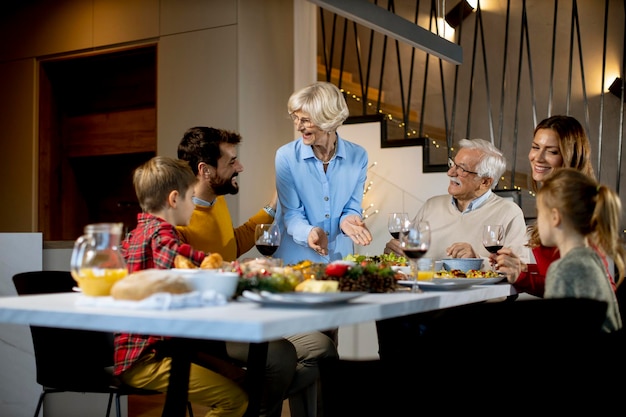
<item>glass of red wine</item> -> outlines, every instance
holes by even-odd
[[[504,229],[503,225],[495,225],[489,224],[483,226],[483,232],[482,239],[483,245],[487,251],[492,254],[496,254],[498,250],[502,249],[504,245],[504,237],[505,239]],[[492,265],[492,270],[496,271],[493,263]]]
[[[413,281],[412,292],[417,292],[418,288],[417,283],[418,270],[417,261],[425,255],[430,247],[431,235],[430,224],[426,221],[415,220],[409,223],[408,227],[400,232],[400,243],[405,256],[409,259],[411,272],[410,277],[411,281]]]
[[[281,244],[281,236],[279,228],[275,223],[270,224],[257,224],[255,228],[255,246],[260,253],[267,258],[271,258]]]
[[[409,218],[408,213],[404,212],[393,212],[389,214],[388,221],[388,230],[394,239],[399,239],[400,232],[407,227],[410,222]]]

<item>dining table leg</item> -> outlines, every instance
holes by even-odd
[[[263,390],[268,348],[268,342],[261,342],[259,343],[251,343],[248,353],[246,384],[246,389],[249,398],[249,402],[245,417],[255,417],[259,415]]]
[[[187,412],[189,377],[190,376],[191,358],[184,348],[184,339],[182,340],[172,340],[171,349],[171,364],[169,382],[164,405],[162,412],[162,417],[185,417]]]
[[[188,353],[184,348],[182,340],[171,341],[171,365],[169,383],[164,406],[162,412],[162,417],[185,417],[187,411],[188,393],[191,359]],[[248,355],[246,378],[246,390],[250,401],[244,417],[255,417],[259,415],[263,390],[268,348],[268,342],[250,343]]]

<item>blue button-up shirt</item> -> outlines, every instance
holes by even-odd
[[[325,173],[322,162],[315,157],[311,146],[304,145],[301,138],[287,144],[278,149],[275,159],[276,180],[279,202],[276,220],[281,228],[282,238],[281,245],[273,257],[282,258],[285,264],[294,264],[304,260],[310,260],[314,262],[327,262],[340,259],[354,252],[353,241],[340,230],[340,223],[346,215],[362,215],[362,201],[368,166],[368,156],[366,150],[361,146],[338,137],[336,154],[329,163]],[[308,236],[313,227],[321,227],[328,236],[328,256],[321,256],[308,246]]]

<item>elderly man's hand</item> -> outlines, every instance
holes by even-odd
[[[469,243],[465,242],[457,242],[454,243],[446,249],[446,253],[449,257],[454,258],[474,258],[478,257]]]
[[[392,240],[388,241],[384,249],[384,253],[387,254],[393,253],[399,256],[405,256],[405,255],[402,249],[399,239],[390,239]]]

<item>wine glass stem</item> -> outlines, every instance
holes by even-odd
[[[413,293],[417,293],[419,288],[418,287],[418,268],[417,263],[415,260],[411,259],[410,261],[411,275],[412,284],[411,288],[411,292]]]

